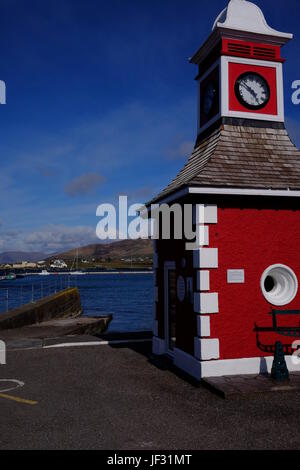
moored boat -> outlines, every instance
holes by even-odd
[[[42,276],[47,276],[51,274],[46,270],[43,270],[38,274]]]
[[[76,252],[76,256],[71,267],[70,274],[71,275],[84,275],[87,273],[78,269],[79,253],[77,248]],[[76,269],[77,270],[73,271],[75,263],[76,263]]]
[[[17,274],[12,273],[11,274],[5,275],[0,276],[0,281],[6,281],[15,280],[17,276],[15,275]]]

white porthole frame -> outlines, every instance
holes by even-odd
[[[288,304],[292,302],[296,296],[298,292],[298,280],[296,275],[292,269],[285,265],[281,264],[276,264],[268,267],[262,274],[260,284],[262,293],[265,299],[271,304],[277,306],[283,306]],[[274,287],[269,293],[265,288],[265,281],[268,276],[272,277],[274,282]]]

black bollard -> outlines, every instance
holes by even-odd
[[[278,381],[288,381],[289,379],[289,373],[286,362],[284,354],[283,347],[282,343],[278,340],[275,345],[275,350],[274,359],[272,367],[271,374],[272,379]]]

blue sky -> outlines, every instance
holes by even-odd
[[[5,81],[7,86],[7,104],[0,107],[1,132],[0,147],[1,162],[0,183],[0,250],[57,251],[95,241],[96,207],[103,202],[115,202],[119,194],[128,194],[132,202],[143,202],[164,187],[182,166],[195,139],[197,95],[194,66],[189,64],[188,59],[208,36],[216,16],[227,4],[226,0],[35,0],[0,0],[0,48],[1,56],[0,79]],[[295,33],[295,39],[284,48],[283,55],[288,59],[285,65],[285,97],[287,125],[294,140],[300,145],[300,108],[291,104],[291,82],[300,78],[300,26],[298,22],[299,2],[295,0],[256,0],[257,4],[262,8],[269,24],[277,29]]]

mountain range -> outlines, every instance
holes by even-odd
[[[49,256],[48,259],[59,258],[66,260],[74,259],[77,255],[82,258],[92,259],[106,259],[119,260],[123,258],[138,257],[153,257],[153,248],[151,240],[123,240],[107,244],[103,243],[99,244],[93,244],[77,248],[79,249],[74,249],[61,253]]]
[[[93,259],[106,259],[119,260],[123,258],[138,257],[152,257],[153,253],[152,240],[123,240],[107,244],[105,243],[93,244],[73,249],[65,252],[52,254],[51,255],[40,252],[31,252],[13,251],[0,253],[0,263],[16,263],[24,261],[33,262],[44,260],[58,258],[66,260],[74,259],[77,255],[82,258]]]
[[[13,251],[9,251],[11,252],[6,252],[0,253],[0,263],[2,264],[7,263],[11,264],[12,263],[18,263],[23,261],[34,262],[40,261],[45,259],[45,258],[49,256],[44,253],[40,252],[33,252]]]

